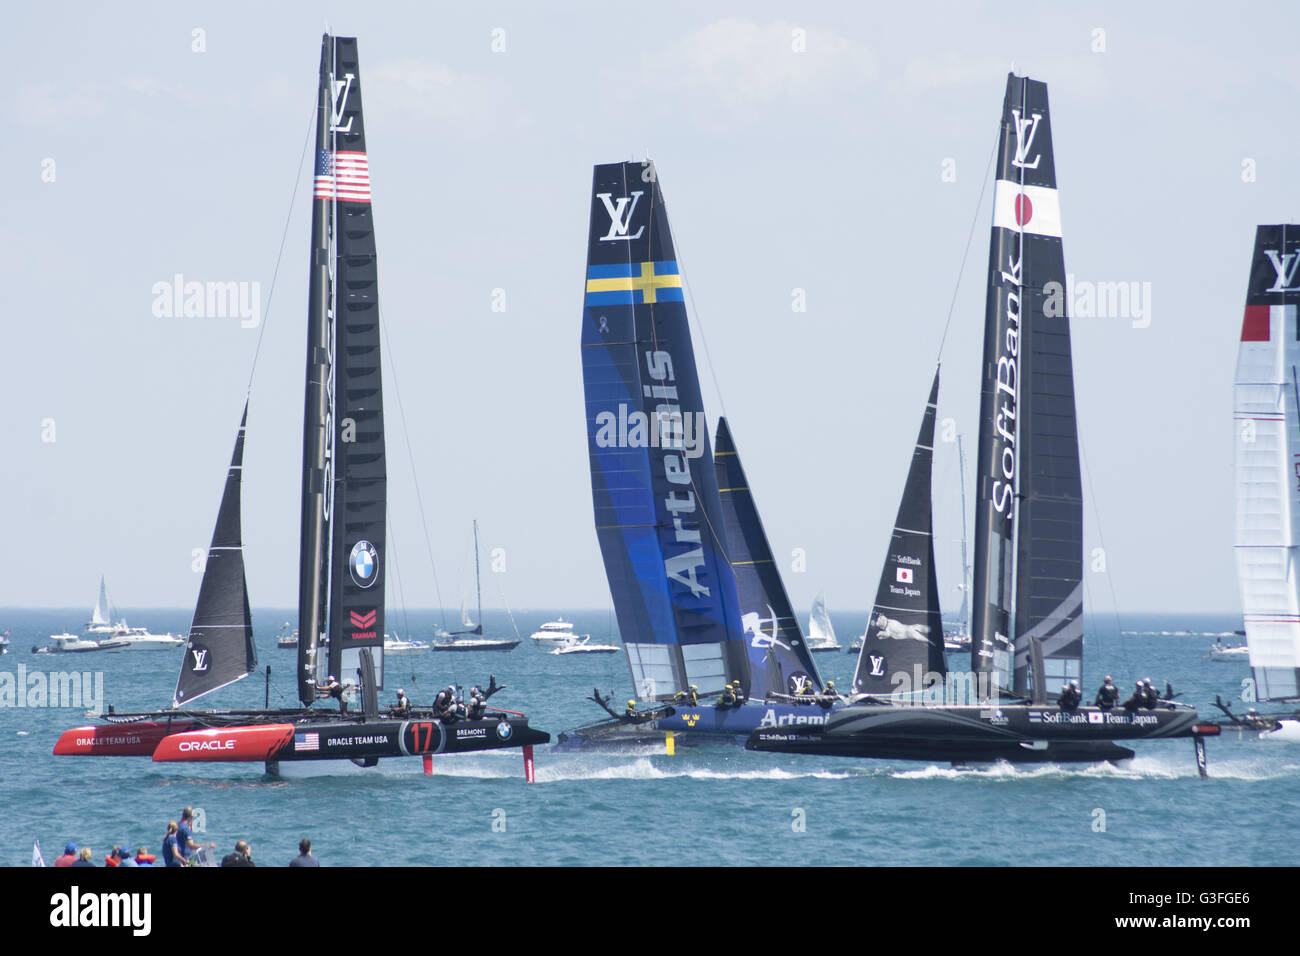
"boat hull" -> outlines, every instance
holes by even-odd
[[[436,643],[432,644],[432,650],[446,652],[508,651],[513,650],[521,641],[502,641],[483,644],[471,644],[467,642],[459,642]]]
[[[550,743],[550,735],[532,728],[523,715],[495,712],[482,719],[447,722],[428,716],[415,714],[409,719],[337,718],[311,710],[205,714],[79,727],[64,732],[55,746],[54,755],[105,756],[151,756],[157,762],[267,762],[340,759],[362,761],[366,766],[381,758],[488,750]]]
[[[760,728],[810,727],[821,728],[836,708],[827,709],[815,704],[799,705],[753,702],[737,707],[720,707],[713,703],[704,703],[690,708],[677,704],[665,707],[663,714],[641,722],[609,719],[560,733],[554,750],[614,750],[663,745],[668,734],[672,734],[675,744],[686,746],[719,744],[744,745],[749,736]]]
[[[1118,741],[1195,736],[1199,718],[1195,711],[1187,708],[1129,711],[1081,707],[1069,713],[1050,705],[1005,704],[997,707],[957,706],[897,706],[886,704],[854,704],[838,710],[822,728],[758,728],[745,743],[748,750],[872,758],[952,761],[1071,762],[1126,759],[1134,753]]]

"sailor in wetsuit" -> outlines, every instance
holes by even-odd
[[[1127,712],[1131,713],[1144,707],[1146,698],[1144,685],[1141,680],[1135,681],[1135,689],[1132,695],[1123,702],[1121,706]]]
[[[624,712],[622,716],[630,719],[634,719],[638,716],[636,706],[635,700],[629,698]]]
[[[397,692],[396,702],[391,709],[393,713],[399,715],[409,713],[411,705],[409,700],[406,696],[403,689],[399,688]]]
[[[1067,712],[1074,712],[1079,706],[1081,699],[1081,693],[1077,685],[1074,681],[1069,681],[1062,688],[1058,697],[1058,704],[1061,710]]]
[[[833,680],[826,683],[821,694],[816,697],[816,702],[825,709],[832,707],[840,698]]]
[[[486,709],[486,699],[479,687],[476,685],[471,688],[470,700],[467,711],[467,715],[468,719],[475,720],[482,719]]]
[[[692,706],[698,706],[699,702],[698,697],[698,686],[691,684],[687,691],[677,693],[674,697],[674,702],[684,702],[688,703]]]
[[[737,695],[733,689],[733,682],[728,682],[724,687],[721,693],[717,706],[720,708],[730,708],[738,705]]]
[[[1094,701],[1095,706],[1103,710],[1111,710],[1119,700],[1119,690],[1112,682],[1111,675],[1106,675],[1103,683],[1100,687]]]
[[[1144,706],[1148,709],[1153,710],[1157,708],[1159,700],[1159,694],[1149,678],[1143,681]]]
[[[333,698],[339,702],[340,713],[347,713],[347,704],[343,697],[342,687],[338,682],[334,675],[329,675],[325,684],[323,687],[318,687],[316,692],[318,697]]]
[[[433,706],[433,711],[434,717],[439,719],[446,718],[454,701],[454,689],[451,685],[437,694]]]

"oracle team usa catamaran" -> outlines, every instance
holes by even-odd
[[[316,131],[301,492],[299,626],[297,684],[302,708],[219,712],[192,709],[197,698],[251,674],[256,662],[241,542],[240,496],[247,403],[238,432],[171,711],[106,716],[103,724],[66,730],[53,750],[60,755],[151,755],[155,761],[242,761],[264,763],[272,772],[285,762],[345,759],[370,768],[384,757],[423,756],[434,754],[522,746],[531,779],[531,745],[549,741],[520,714],[482,708],[467,715],[425,709],[379,710],[378,693],[384,686],[386,543],[386,470],[376,253],[356,39],[326,35],[322,43]],[[327,683],[338,683],[339,710],[312,707]]]

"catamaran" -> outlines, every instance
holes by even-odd
[[[386,467],[375,243],[356,39],[326,35],[322,42],[317,106],[301,494],[297,676],[301,708],[239,711],[194,710],[194,701],[251,673],[257,665],[243,560],[240,504],[247,403],[239,427],[171,709],[153,713],[104,715],[102,724],[66,730],[53,749],[59,755],[143,755],[158,761],[240,761],[261,763],[274,774],[283,763],[342,759],[367,768],[388,757],[421,756],[429,773],[433,754],[523,746],[526,776],[532,777],[531,746],[549,741],[549,735],[531,728],[525,715],[494,709],[472,720],[428,708],[380,711],[378,693],[383,687],[386,557]],[[338,709],[316,709],[313,705],[324,693],[338,698]]]
[[[581,345],[591,481],[596,529],[637,701],[650,706],[617,713],[596,693],[594,697],[613,718],[559,735],[564,747],[603,747],[677,740],[741,742],[759,724],[822,723],[834,701],[822,695],[824,707],[813,704],[823,685],[787,597],[726,421],[719,420],[715,455],[711,453],[678,264],[661,187],[652,162],[596,165],[590,199],[589,237]],[[727,706],[738,686],[740,705]]]
[[[1235,374],[1236,468],[1236,527],[1235,552],[1244,611],[1246,644],[1255,700],[1275,704],[1300,704],[1300,578],[1296,566],[1300,555],[1300,488],[1297,484],[1296,463],[1300,458],[1300,333],[1297,317],[1300,304],[1300,225],[1262,225],[1257,228]],[[1261,736],[1300,740],[1300,709],[1265,715],[1271,723]],[[1223,648],[1214,660],[1229,653]]]
[[[930,481],[938,374],[933,383],[854,681],[855,697],[819,728],[760,728],[747,741],[750,749],[828,755],[954,761],[1091,761],[1130,758],[1134,752],[1115,741],[1193,736],[1200,770],[1205,772],[1203,737],[1218,734],[1219,727],[1201,723],[1195,709],[1172,702],[1107,709],[1060,700],[1066,684],[1083,680],[1082,499],[1068,315],[1050,290],[1064,288],[1065,276],[1046,84],[1009,74],[1001,122],[989,264],[982,374],[970,674],[949,674],[945,664],[931,529]]]

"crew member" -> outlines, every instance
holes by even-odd
[[[835,702],[839,700],[839,695],[835,688],[834,681],[832,680],[827,682],[823,689],[821,694],[816,698],[817,703],[823,708],[828,709],[833,706]]]
[[[1156,709],[1158,705],[1159,695],[1151,680],[1148,677],[1143,683],[1144,702],[1147,709]]]
[[[638,716],[635,700],[629,699],[622,717],[634,719]]]
[[[447,716],[450,708],[454,700],[454,688],[449,685],[446,689],[439,691],[434,700],[433,709],[434,716],[438,718],[443,718]]]
[[[392,709],[397,714],[404,714],[409,713],[411,706],[410,700],[406,696],[403,689],[399,688],[397,692],[396,702]]]
[[[318,687],[317,692],[318,697],[332,698],[338,701],[340,709],[340,713],[346,713],[346,703],[343,698],[343,689],[333,674],[327,676],[327,681],[323,687]]]
[[[1074,681],[1069,681],[1062,688],[1058,698],[1058,704],[1061,710],[1067,712],[1074,712],[1077,708],[1081,700],[1081,693],[1078,687]]]
[[[737,700],[736,695],[733,689],[733,682],[728,682],[724,687],[719,698],[718,707],[723,708],[729,708],[737,705]]]
[[[482,719],[486,709],[486,699],[479,687],[476,684],[471,691],[470,701],[467,714],[469,719],[474,720]]]
[[[1094,703],[1100,709],[1108,711],[1112,709],[1119,700],[1119,690],[1112,682],[1111,675],[1106,675],[1103,683],[1098,690]]]
[[[1145,689],[1141,680],[1136,680],[1134,693],[1121,704],[1122,708],[1131,714],[1145,706]]]

